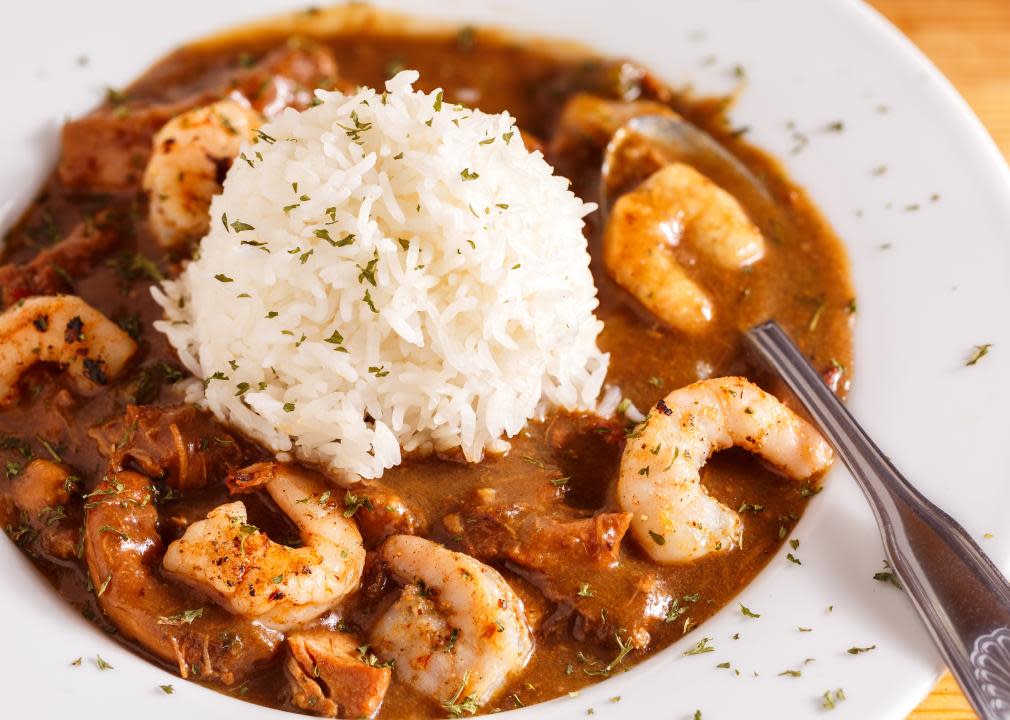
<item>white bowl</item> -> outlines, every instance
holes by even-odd
[[[604,51],[641,60],[670,82],[712,92],[728,90],[734,65],[744,66],[749,83],[733,113],[735,125],[749,125],[751,140],[782,158],[794,178],[807,187],[848,246],[858,295],[855,380],[850,400],[851,409],[910,479],[965,526],[1002,568],[1010,558],[1010,444],[1006,440],[1010,361],[1010,173],[972,113],[930,63],[887,23],[861,3],[838,0],[721,0],[703,3],[644,0],[483,2],[406,0],[386,5],[439,17],[577,39]],[[883,556],[873,519],[849,475],[836,467],[796,530],[800,567],[777,556],[739,598],[762,618],[744,618],[734,602],[683,640],[637,667],[571,697],[516,712],[526,718],[584,716],[591,707],[599,717],[690,718],[698,708],[705,718],[807,718],[822,713],[821,695],[842,687],[846,698],[830,714],[837,718],[899,718],[926,695],[941,665],[903,592],[873,579]],[[0,224],[11,224],[55,161],[60,120],[96,104],[105,85],[121,86],[177,43],[284,8],[286,3],[264,0],[228,4],[178,0],[167,6],[97,0],[74,4],[37,0],[6,14],[0,61],[6,72],[3,163],[0,169]],[[55,717],[76,714],[176,719],[179,715],[280,718],[278,712],[246,704],[180,680],[132,654],[79,616],[53,592],[11,542],[2,541],[0,559],[6,590],[0,597],[6,651],[0,657],[0,679],[7,716]],[[964,364],[974,344],[994,342],[993,352],[973,368]],[[681,654],[703,636],[711,637],[717,652],[692,657]],[[796,155],[790,122],[810,139]],[[115,667],[101,672],[93,660],[98,653]],[[871,645],[874,651],[852,656],[846,648]],[[788,669],[801,669],[802,678],[778,675]],[[167,682],[176,686],[170,697],[157,688]],[[726,660],[742,674],[715,668]],[[843,132],[822,130],[841,119]],[[877,178],[871,170],[882,164],[889,170]]]

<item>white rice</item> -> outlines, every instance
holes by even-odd
[[[418,73],[405,70],[386,83],[386,94],[363,88],[352,96],[318,91],[321,104],[304,112],[286,111],[236,160],[211,208],[212,228],[181,275],[154,292],[167,318],[158,324],[188,368],[204,381],[195,394],[210,410],[274,450],[370,478],[399,463],[403,452],[460,449],[469,461],[478,461],[486,450],[506,450],[502,437],[515,435],[543,407],[594,409],[609,361],[595,343],[603,324],[592,314],[597,304],[581,219],[595,208],[580,201],[537,152],[527,152],[509,114],[492,115],[442,102],[440,93],[413,92]]]

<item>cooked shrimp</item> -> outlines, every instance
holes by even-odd
[[[688,164],[675,162],[660,169],[647,179],[638,189],[650,195],[655,208],[664,208],[670,223],[680,226],[685,242],[692,244],[695,250],[726,269],[741,269],[759,261],[765,254],[765,242],[762,234],[736,199],[707,177]]]
[[[76,296],[60,295],[30,298],[10,308],[0,316],[0,407],[13,402],[17,396],[17,383],[21,375],[30,367],[39,362],[54,362],[64,366],[82,392],[90,392],[117,377],[137,349],[137,345],[128,334],[98,311]]]
[[[181,114],[164,125],[154,138],[152,154],[143,177],[143,187],[149,197],[149,223],[160,245],[167,247],[175,247],[189,240],[200,239],[209,229],[209,209],[212,197],[220,192],[225,175],[233,159],[239,154],[242,143],[252,140],[262,120],[259,114],[233,100],[222,100]]]
[[[278,629],[287,629],[312,620],[334,606],[359,584],[366,552],[354,521],[344,516],[344,504],[330,498],[329,485],[320,478],[294,466],[280,465],[265,487],[274,502],[298,527],[304,545],[294,548],[275,543],[247,521],[246,508],[242,502],[227,503],[211,511],[206,518],[189,526],[184,535],[169,546],[163,562],[165,569],[175,577],[207,593],[231,612]]]
[[[672,249],[683,241],[695,252],[724,268],[741,269],[761,259],[765,250],[763,236],[733,197],[691,166],[681,163],[672,163],[655,172],[633,191],[620,197],[614,206],[604,237],[604,263],[614,279],[663,321],[680,330],[693,333],[704,329],[713,316],[713,305],[704,290],[695,283],[674,256]]]
[[[702,332],[714,316],[713,304],[707,293],[691,279],[671,252],[666,239],[657,240],[654,233],[663,231],[663,226],[656,227],[642,209],[632,204],[633,199],[631,194],[622,197],[617,203],[607,225],[604,240],[604,262],[609,272],[616,282],[627,290],[647,309],[666,323],[679,330],[690,333]]]
[[[772,396],[740,376],[703,380],[675,391],[659,402],[630,438],[622,456],[618,485],[618,499],[623,510],[634,513],[630,529],[652,560],[664,564],[690,561],[713,551],[732,549],[741,542],[743,527],[738,514],[709,495],[701,484],[700,470],[712,453],[735,445],[757,454],[791,479],[803,480],[827,468],[832,459],[832,449],[814,428]]]
[[[147,477],[134,472],[125,471],[112,474],[101,481],[85,500],[85,559],[99,605],[121,635],[133,639],[160,659],[177,663],[182,678],[193,677],[206,681],[219,680],[226,684],[240,682],[275,654],[283,640],[283,635],[256,622],[237,617],[215,606],[204,607],[187,589],[163,580],[156,565],[163,548],[153,486]]]
[[[380,549],[381,557],[404,588],[398,600],[379,619],[370,632],[373,646],[380,657],[395,660],[395,671],[400,680],[441,703],[465,704],[475,709],[489,700],[508,678],[525,666],[532,652],[532,635],[526,619],[523,603],[497,571],[467,555],[451,551],[431,541],[416,536],[398,535],[388,539]]]

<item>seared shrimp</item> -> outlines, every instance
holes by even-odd
[[[508,678],[525,666],[532,652],[532,635],[526,619],[523,603],[497,571],[467,555],[451,551],[431,541],[416,536],[398,535],[387,539],[380,551],[381,557],[404,588],[398,600],[381,616],[372,629],[370,638],[379,657],[395,660],[395,672],[401,680],[439,702],[467,703],[475,708],[487,702]]]
[[[90,392],[117,377],[138,347],[131,337],[102,314],[78,297],[58,295],[30,298],[4,312],[0,317],[0,407],[15,401],[17,394],[17,383],[22,373],[37,362],[54,362],[64,366],[82,392]]]
[[[695,283],[673,255],[672,248],[683,241],[695,252],[724,268],[741,269],[761,259],[765,251],[764,238],[734,197],[690,166],[682,163],[672,163],[655,172],[633,191],[619,198],[608,221],[604,241],[604,264],[616,281],[663,321],[680,330],[692,333],[702,331],[713,317],[712,304],[706,293]]]
[[[125,471],[104,478],[87,497],[85,505],[85,559],[100,607],[122,635],[135,640],[152,653],[165,661],[177,663],[180,675],[205,680],[219,680],[226,684],[239,682],[278,651],[283,638],[280,633],[211,605],[205,607],[185,589],[165,581],[156,568],[163,549],[151,480],[137,473]]]
[[[344,504],[330,498],[329,485],[304,470],[281,465],[265,489],[277,505],[298,527],[303,543],[302,547],[294,548],[275,543],[247,521],[246,507],[241,501],[224,504],[211,511],[206,519],[190,525],[183,536],[170,545],[164,559],[164,568],[175,577],[207,593],[232,613],[259,621],[268,626],[283,630],[302,624],[324,613],[358,586],[366,553],[354,521],[344,516]]]
[[[619,503],[624,510],[633,514],[631,530],[641,546],[654,561],[665,564],[690,561],[713,551],[732,549],[741,542],[743,527],[738,514],[709,495],[701,484],[700,470],[712,453],[735,445],[757,454],[791,479],[803,480],[827,468],[832,459],[832,449],[814,428],[773,397],[745,379],[735,376],[700,381],[675,391],[659,402],[630,438],[622,456],[618,485]]]
[[[149,223],[159,243],[165,247],[175,247],[189,240],[200,239],[209,229],[209,209],[212,197],[220,192],[225,174],[239,152],[243,142],[251,141],[262,120],[259,114],[233,100],[222,100],[181,114],[165,124],[153,139],[153,149],[143,177],[143,187],[149,197]]]

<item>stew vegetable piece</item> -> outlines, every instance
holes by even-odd
[[[712,457],[701,477],[709,492],[743,519],[744,546],[680,564],[656,565],[628,531],[633,516],[619,508],[616,484],[633,405],[647,411],[672,390],[710,376],[742,375],[775,394],[784,389],[746,358],[740,331],[770,317],[784,325],[840,394],[846,393],[852,365],[850,331],[855,306],[841,245],[802,190],[791,184],[778,165],[726,125],[723,102],[675,94],[634,63],[565,54],[469,28],[455,34],[358,34],[307,39],[267,31],[175,51],[88,116],[66,123],[60,164],[6,240],[0,271],[0,298],[6,309],[40,295],[72,293],[103,314],[137,347],[128,361],[116,357],[116,373],[63,372],[52,362],[28,367],[0,410],[0,518],[5,529],[66,599],[132,649],[197,681],[261,704],[329,716],[408,718],[465,714],[476,708],[464,695],[435,702],[398,681],[386,658],[363,639],[400,594],[401,584],[378,549],[392,535],[415,534],[487,563],[499,571],[522,603],[534,643],[531,661],[480,712],[530,705],[619,673],[694,630],[748,583],[786,540],[816,487],[787,481],[738,448]],[[403,66],[420,70],[420,89],[444,88],[446,100],[515,114],[528,147],[538,147],[585,201],[596,201],[601,153],[613,129],[633,113],[674,111],[709,131],[761,179],[774,201],[770,204],[707,167],[698,167],[735,199],[765,240],[759,260],[732,266],[680,245],[673,254],[715,309],[710,321],[688,331],[672,329],[613,279],[605,266],[598,215],[589,216],[587,233],[605,329],[599,343],[612,356],[608,380],[627,397],[615,419],[560,412],[528,425],[505,456],[470,466],[445,457],[409,458],[378,481],[328,489],[312,498],[357,523],[367,553],[360,587],[334,610],[289,635],[234,616],[170,576],[162,568],[163,549],[221,504],[240,499],[248,514],[239,532],[298,548],[300,531],[260,486],[275,469],[267,452],[183,400],[188,376],[153,323],[161,314],[149,294],[152,283],[178,272],[192,246],[163,247],[151,231],[141,179],[157,130],[181,112],[239,93],[268,118],[285,106],[308,107],[313,87],[377,86]]]

